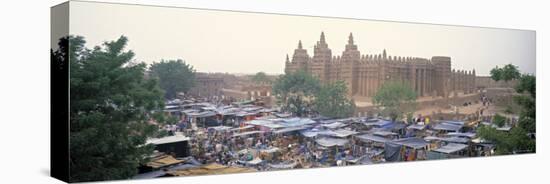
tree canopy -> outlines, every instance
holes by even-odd
[[[491,77],[493,80],[498,81],[502,81],[500,80],[507,82],[515,79],[519,79],[521,75],[516,65],[508,64],[501,68],[500,68],[497,66],[490,71]]]
[[[321,89],[320,81],[309,73],[301,70],[299,71],[282,75],[274,82],[272,90],[278,101],[278,104],[281,105],[282,110],[291,112],[298,116],[303,116],[307,114],[311,109],[311,104],[315,94]]]
[[[516,87],[516,91],[520,93],[527,92],[530,96],[522,95],[515,96],[515,100],[517,104],[518,104],[522,107],[520,113],[519,126],[527,131],[527,132],[534,133],[536,132],[536,79],[534,75],[523,74],[519,80],[519,82]]]
[[[503,127],[506,123],[506,117],[503,116],[497,113],[497,114],[494,115],[492,120],[493,122],[493,124],[497,125],[499,127]]]
[[[345,83],[340,81],[334,83],[330,83],[322,86],[319,92],[316,94],[314,102],[314,108],[317,112],[326,117],[335,118],[340,118],[349,117],[353,115],[355,108],[355,103],[351,100],[346,97],[347,87]]]
[[[536,77],[532,75],[528,74],[524,74],[519,78],[519,82],[518,85],[516,87],[516,91],[520,93],[526,92],[531,95],[532,98],[536,98]]]
[[[151,76],[159,79],[160,86],[165,92],[165,98],[170,99],[176,98],[178,93],[183,92],[188,92],[195,84],[195,71],[192,66],[179,59],[175,60],[161,60],[161,62],[151,64],[149,70]]]
[[[535,141],[531,140],[524,129],[520,128],[512,128],[509,132],[499,131],[492,127],[488,126],[481,125],[477,130],[477,134],[481,137],[494,143],[496,147],[495,151],[497,155],[507,154],[511,154],[523,152],[531,152],[535,150]]]
[[[400,117],[404,114],[409,114],[414,112],[416,105],[417,93],[407,84],[402,82],[396,81],[388,81],[383,84],[378,90],[373,97],[373,103],[382,107],[383,107],[382,113],[387,116],[389,116],[393,121]]]
[[[252,81],[258,83],[271,82],[271,81],[265,72],[257,72],[256,74],[251,77]]]
[[[142,63],[136,63],[130,62],[135,54],[131,51],[125,51],[128,39],[123,36],[114,41],[107,42],[90,50],[84,47],[85,39],[80,36],[69,36],[70,80],[70,181],[74,182],[121,179],[126,179],[136,174],[138,165],[144,161],[145,156],[152,153],[152,146],[143,146],[146,142],[146,138],[157,130],[154,126],[148,124],[150,112],[163,106],[162,90],[158,88],[157,80],[145,78],[146,65]]]
[[[530,95],[524,95],[522,94],[514,96],[514,101],[521,106],[521,110],[517,126],[511,128],[510,132],[505,132],[499,131],[492,127],[486,126],[477,129],[477,133],[482,138],[495,143],[497,154],[511,154],[521,152],[534,152],[536,148],[535,140],[530,137],[528,133],[536,133],[536,80],[535,76],[528,74],[520,75],[517,66],[509,64],[502,68],[498,68],[498,66],[491,70],[491,76],[495,81],[502,80],[507,81],[517,79],[519,83],[514,87],[518,93],[526,92]],[[499,126],[499,122],[492,122]]]

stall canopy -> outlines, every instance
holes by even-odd
[[[242,108],[243,111],[250,112],[254,112],[259,111],[263,109],[263,107],[255,106],[249,106],[251,107]]]
[[[458,132],[463,126],[464,125],[456,122],[448,121],[443,121],[445,122],[440,122],[440,123],[435,125],[433,128],[435,130],[451,131]]]
[[[257,120],[252,120],[245,123],[251,125],[261,126],[273,129],[280,128],[285,128],[285,126],[277,123],[275,121],[271,120],[259,119],[255,119]]]
[[[317,136],[318,134],[322,132],[323,131],[309,130],[303,130],[299,132],[301,133],[301,134],[306,137],[310,137],[309,138]]]
[[[344,137],[349,137],[347,136],[358,134],[358,132],[350,130],[342,129],[332,130],[334,136],[343,138]]]
[[[233,137],[243,136],[257,134],[263,133],[263,131],[250,131],[246,132],[233,134]]]
[[[396,131],[401,130],[405,128],[406,128],[407,125],[403,123],[392,123],[382,126],[384,128],[388,130]]]
[[[457,152],[463,150],[468,147],[468,146],[464,144],[448,143],[448,144],[441,147],[437,149],[433,150],[433,151],[442,153],[449,154]]]
[[[231,115],[236,115],[237,112],[241,111],[240,108],[235,108],[231,107],[227,108],[228,107],[224,107],[219,109],[218,108],[217,113],[224,116]]]
[[[442,137],[428,136],[424,138],[427,141],[441,141],[451,143],[467,143],[471,140],[469,138],[459,137]]]
[[[177,142],[186,141],[190,140],[190,138],[182,135],[175,135],[173,136],[169,136],[160,138],[148,139],[146,144],[152,144],[157,145],[171,143]]]
[[[239,117],[252,116],[254,116],[258,114],[258,112],[250,112],[244,111],[240,111],[235,114],[235,115]]]
[[[465,137],[472,138],[476,136],[476,134],[471,132],[462,133],[460,132],[451,132],[447,133],[447,136]]]
[[[346,139],[333,138],[323,137],[324,138],[320,138],[314,141],[320,145],[326,147],[339,146],[343,146],[348,143],[348,140]]]
[[[286,133],[291,132],[298,131],[310,128],[312,127],[308,125],[302,125],[304,126],[300,126],[284,128],[273,131],[273,133],[278,134]]]
[[[320,135],[336,137],[342,138],[357,134],[358,134],[358,132],[350,130],[344,129],[339,129],[335,130],[305,130],[300,132],[303,136],[308,137],[314,137]]]
[[[375,135],[382,136],[386,137],[384,136],[389,136],[398,135],[398,134],[393,132],[382,130],[377,130],[372,133]]]
[[[340,122],[333,122],[335,123],[323,124],[322,126],[327,128],[332,129],[340,128],[348,125],[345,124]]]
[[[412,138],[407,138],[399,139],[391,141],[391,143],[408,147],[416,149],[420,149],[426,147],[429,143],[427,142],[423,139],[415,137],[410,137]]]
[[[211,117],[216,115],[216,113],[211,111],[208,111],[196,112],[197,111],[193,112],[186,113],[186,115],[197,118]]]
[[[379,119],[375,119],[377,120],[368,120],[367,122],[363,122],[364,125],[369,126],[385,127],[391,125],[392,123],[391,121],[387,120]]]
[[[187,115],[189,115],[189,113],[194,113],[199,112],[199,110],[193,109],[184,109],[186,110],[182,110],[181,112]]]
[[[253,120],[246,122],[246,124],[260,126],[266,127],[272,129],[286,128],[295,127],[301,127],[309,125],[316,123],[316,122],[308,118],[287,118],[285,119],[259,119]]]
[[[356,137],[360,140],[367,142],[374,142],[385,143],[390,141],[392,141],[383,137],[372,135],[367,134],[363,134],[363,135],[354,136]]]
[[[371,164],[375,163],[366,155],[364,155],[362,156],[349,159],[345,160],[348,162],[356,164]]]
[[[281,121],[280,123],[287,127],[293,127],[297,126],[310,125],[316,123],[314,120],[307,118],[285,118],[287,119],[282,119],[282,123]]]

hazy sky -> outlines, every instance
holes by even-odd
[[[329,18],[250,13],[129,5],[125,5],[72,1],[70,13],[70,34],[85,36],[89,48],[125,35],[129,38],[128,48],[136,53],[135,60],[149,63],[163,59],[182,59],[194,66],[197,71],[205,72],[253,73],[262,71],[273,74],[283,73],[286,54],[292,55],[300,39],[310,55],[313,56],[313,46],[319,39],[321,31],[325,32],[326,40],[334,55],[341,55],[347,41],[349,33],[353,32],[355,42],[362,54],[380,54],[384,48],[389,55],[431,58],[431,56],[451,56],[452,68],[470,70],[475,68],[478,75],[488,75],[490,69],[497,65],[512,63],[518,66],[522,72],[535,74],[535,31],[432,25]]]

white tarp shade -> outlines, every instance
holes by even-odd
[[[363,141],[368,142],[374,142],[385,143],[390,141],[392,141],[383,137],[372,135],[367,134],[363,134],[363,135],[354,136],[356,137]]]
[[[327,124],[323,124],[322,126],[327,128],[332,129],[340,128],[348,125],[345,124],[340,122],[335,122],[333,123]]]
[[[320,138],[314,141],[320,145],[326,147],[339,146],[343,146],[348,143],[348,140],[346,139],[333,138],[323,137],[324,138]]]
[[[250,132],[246,132],[233,134],[233,137],[244,136],[248,135],[257,134],[263,133],[263,131],[248,131]]]
[[[451,131],[457,132],[458,131],[463,127],[463,125],[452,123],[446,122],[442,122],[438,124],[436,124],[433,128],[434,130],[438,130]]]
[[[151,139],[147,140],[147,144],[152,144],[156,145],[170,143],[185,141],[191,140],[190,139],[190,138],[185,136],[179,135],[173,135],[175,136],[170,136],[159,138]]]
[[[437,152],[444,153],[448,154],[460,151],[468,147],[467,145],[463,144],[452,143],[448,143],[448,144],[437,149],[433,150],[433,151]]]
[[[428,142],[427,142],[423,139],[415,137],[411,137],[413,138],[406,138],[394,140],[393,139],[392,143],[408,147],[416,149],[420,149],[426,147],[428,144]]]
[[[447,142],[454,143],[467,143],[471,140],[469,138],[457,137],[442,137],[428,136],[424,138],[427,141],[432,141],[434,140]]]
[[[385,136],[393,135],[397,135],[397,133],[392,132],[388,131],[381,130],[377,131],[376,130],[373,134],[375,135],[382,136],[386,137]]]
[[[472,138],[476,136],[476,134],[471,132],[462,133],[460,132],[451,132],[447,133],[447,136],[465,137]]]
[[[358,134],[358,132],[350,130],[342,129],[339,129],[331,131],[333,132],[333,136],[344,138],[342,137],[349,137],[347,136]]]

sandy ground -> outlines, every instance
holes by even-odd
[[[485,107],[480,103],[476,103],[478,104],[474,104],[466,106],[456,106],[457,109],[460,114],[470,114],[475,113],[482,108],[485,108],[484,113],[485,115],[492,114],[503,111],[502,109],[498,109],[493,105]],[[418,109],[414,114],[415,116],[420,115],[427,115],[439,112],[446,113],[453,113],[455,109],[449,107],[443,108],[436,106],[425,106],[421,107],[417,107]],[[358,107],[367,107],[373,105],[370,98],[364,97],[354,97],[355,102]],[[420,97],[416,102],[422,102],[442,99],[444,97]],[[461,93],[456,95],[459,97],[465,97],[479,95],[478,93],[468,94],[463,94]]]
[[[354,96],[353,98],[355,102],[357,107],[364,107],[373,106],[372,99],[368,97]],[[443,99],[443,97],[419,97],[417,100],[417,102],[423,102],[427,101],[438,100]],[[465,97],[479,95],[479,93],[466,94],[460,93],[456,95],[458,96],[456,97]]]
[[[444,113],[453,113],[455,109],[449,108],[443,108],[431,106],[432,107],[427,107],[420,109],[415,112],[415,115],[427,115],[440,111]],[[474,104],[466,106],[457,106],[458,112],[461,114],[471,114],[475,113],[482,108],[484,108],[481,103],[477,103],[479,104]],[[497,110],[494,105],[489,105],[491,106],[485,107],[484,114],[494,114]]]

